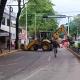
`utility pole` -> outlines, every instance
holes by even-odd
[[[13,9],[10,5],[9,7],[9,44],[8,42],[9,46],[9,52],[11,49],[11,14],[13,11]]]
[[[69,15],[68,18],[68,37],[70,35],[69,32],[70,31],[69,28]]]
[[[35,41],[37,37],[37,33],[36,22],[36,11],[35,14]]]
[[[77,25],[77,40],[78,38],[78,29],[79,29]]]
[[[18,5],[6,5],[9,6],[18,6],[18,11],[16,21],[16,34],[15,45],[15,49],[18,49],[19,47],[18,42],[19,44],[19,18],[21,11],[21,6],[23,6],[24,8],[25,2],[24,4],[24,0],[23,1],[23,5],[21,5],[21,0],[16,0],[18,1]]]

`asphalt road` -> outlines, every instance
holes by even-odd
[[[26,51],[17,52],[16,54],[12,54],[7,56],[0,57],[0,80],[80,80],[80,63],[79,61],[72,53],[65,49],[61,48],[59,50],[58,48],[58,53],[57,58],[54,58],[54,56],[53,51],[49,52],[44,52],[40,51],[34,52],[35,51],[31,52],[24,52]]]

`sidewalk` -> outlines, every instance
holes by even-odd
[[[10,53],[14,53],[20,50],[20,49],[17,50],[13,49],[12,50],[8,51],[10,50],[2,50],[2,54],[0,51],[0,56],[4,56],[10,54]]]
[[[68,48],[69,51],[73,53],[71,54],[73,54],[80,59],[80,55],[78,54],[76,54],[78,53],[72,50],[73,49]]]

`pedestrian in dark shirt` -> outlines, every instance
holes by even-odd
[[[54,56],[56,57],[57,52],[58,52],[57,48],[60,47],[59,43],[55,40],[53,40],[52,43],[54,51]]]

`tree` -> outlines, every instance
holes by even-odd
[[[30,34],[34,33],[34,28],[35,30],[34,26],[35,28],[35,12],[36,14],[36,23],[37,29],[36,27],[37,31],[37,32],[42,31],[50,31],[48,30],[52,31],[50,30],[54,31],[52,30],[56,29],[57,25],[57,20],[52,18],[43,18],[43,16],[51,15],[55,15],[55,12],[52,7],[54,5],[48,0],[43,0],[45,1],[41,0],[29,0],[27,4],[27,12],[28,22],[27,20],[28,24],[28,29],[30,33]],[[21,13],[20,18],[20,25],[22,26],[26,26],[26,7],[24,7]]]
[[[1,0],[0,7],[0,25],[1,27],[1,23],[3,16],[4,10],[7,0]]]
[[[21,0],[18,0],[18,11],[16,19],[16,38],[15,45],[16,43],[15,49],[16,49],[20,48],[18,47],[19,45],[18,46],[19,40],[19,35],[18,37],[19,33],[19,18],[21,11],[21,6],[20,8],[21,2]]]
[[[75,16],[74,18],[70,23],[70,34],[73,35],[77,35],[77,33],[80,34],[80,15]]]

